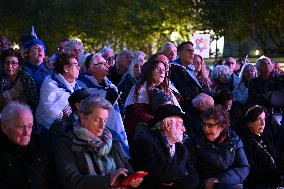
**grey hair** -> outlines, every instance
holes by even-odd
[[[256,64],[255,66],[256,66],[258,72],[260,67],[260,66],[264,61],[265,59],[269,61],[271,65],[273,63],[270,58],[269,58],[265,56],[261,56],[258,60],[257,58]]]
[[[77,45],[79,45],[81,49],[81,51],[80,55],[82,55],[84,50],[83,43],[75,39],[70,39],[72,40],[69,40],[66,44],[64,51],[64,53],[69,54],[71,54],[74,46]]]
[[[213,80],[218,78],[220,75],[221,71],[223,71],[224,69],[225,73],[226,74],[230,74],[230,70],[228,66],[224,65],[217,65],[214,69],[212,73],[212,78]]]
[[[97,53],[93,55],[91,60],[89,66],[90,67],[94,64],[98,63],[98,59],[101,58],[103,58],[104,59],[100,53]]]
[[[116,57],[116,65],[119,65],[121,59],[124,55],[129,53],[129,54],[133,55],[132,51],[128,50],[122,50],[121,53],[120,51]]]
[[[173,45],[173,46],[177,47],[176,46],[174,43],[170,42],[166,42],[162,47],[160,51],[161,53],[165,53],[164,52],[168,47]]]
[[[192,105],[196,108],[200,107],[201,106],[207,109],[214,106],[214,101],[212,97],[204,93],[200,93],[200,94],[196,96],[196,97],[192,99]]]
[[[81,102],[79,108],[79,112],[85,114],[83,115],[88,115],[92,113],[94,109],[98,108],[102,108],[107,110],[110,111],[112,110],[112,106],[111,103],[104,98],[96,95],[93,95],[87,98],[82,101]]]
[[[16,117],[17,115],[20,111],[25,110],[31,113],[32,115],[32,111],[31,109],[27,104],[16,102],[10,102],[9,104],[4,107],[1,113],[1,124],[4,125],[6,121],[7,122],[13,119],[14,119],[15,115]]]
[[[251,64],[247,63],[248,64],[244,64],[240,72],[239,77],[240,79],[239,84],[241,84],[242,83],[244,79],[243,80],[244,76],[244,72],[250,68],[254,69],[256,75],[254,76],[257,77],[258,76],[258,72],[257,71],[256,66],[255,66]]]
[[[134,66],[140,62],[142,62],[144,64],[145,59],[144,61],[145,53],[142,51],[136,51],[132,54],[134,54],[134,58],[133,56],[132,61],[128,68],[128,72],[132,77],[136,79],[134,76],[134,71],[133,73]]]
[[[158,131],[163,132],[165,127],[164,126],[164,125],[171,120],[169,119],[171,118],[167,117],[162,120],[158,122],[153,126],[152,125],[151,130],[155,130]]]
[[[110,51],[113,51],[113,49],[109,47],[105,47],[101,49],[100,49],[98,53],[101,53],[99,54],[103,55]]]

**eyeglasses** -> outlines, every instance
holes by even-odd
[[[204,128],[208,127],[206,128],[213,128],[219,125],[219,122],[218,122],[214,124],[203,122],[202,123],[202,127]]]
[[[81,53],[81,49],[73,49],[73,51],[77,53]]]
[[[168,71],[168,70],[160,68],[161,67],[156,67],[154,70],[159,73],[167,73]]]
[[[230,74],[221,74],[220,73],[219,78],[226,78],[228,79],[232,76]]]
[[[98,65],[104,65],[105,66],[110,65],[106,62],[99,62],[91,65],[93,66]]]
[[[8,65],[12,64],[10,65],[14,66],[17,66],[18,64],[18,62],[14,61],[5,61],[4,63]]]

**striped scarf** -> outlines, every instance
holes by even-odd
[[[112,146],[112,136],[110,131],[105,128],[103,132],[102,136],[98,137],[96,136],[91,132],[87,129],[79,126],[75,126],[74,128],[74,132],[77,138],[81,139],[86,141],[91,148],[96,152],[98,159],[98,166],[100,170],[101,175],[108,175],[115,171],[116,167],[116,166],[113,159],[109,154],[111,150]]]

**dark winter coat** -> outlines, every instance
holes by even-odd
[[[101,176],[98,167],[98,160],[97,153],[85,142],[81,140],[76,138],[72,130],[63,136],[61,140],[59,140],[55,151],[56,165],[58,176],[64,188],[73,189],[92,189],[96,188],[103,189],[110,189],[110,175],[105,176]],[[125,158],[122,151],[119,141],[113,141],[111,150],[110,155],[113,159],[116,165],[116,168],[124,168],[128,169],[128,174],[132,174],[132,169],[130,165]],[[91,174],[92,169],[94,168],[95,174]]]
[[[194,168],[188,163],[189,157],[188,152],[184,145],[180,143],[176,143],[175,153],[173,157],[171,157],[167,144],[164,137],[158,132],[151,131],[147,129],[142,129],[141,133],[136,134],[134,140],[131,152],[133,157],[132,162],[134,167],[137,171],[142,170],[146,171],[150,174],[145,177],[144,181],[139,188],[148,189],[164,189],[168,188],[177,189],[188,189],[195,188],[198,184],[199,180],[196,172]],[[172,185],[165,186],[170,183],[174,183]]]
[[[182,108],[185,112],[190,112],[192,108],[191,103],[192,99],[198,95],[198,94],[203,92],[203,90],[200,85],[199,86],[196,82],[189,74],[186,70],[186,69],[181,66],[175,64],[171,64],[170,71],[170,79],[176,88],[179,92],[182,98],[180,102],[180,104]]]
[[[270,141],[266,138],[262,136],[258,136],[254,134],[247,128],[245,130],[241,135],[247,157],[249,161],[250,167],[250,173],[246,182],[247,188],[254,188],[258,185],[271,186],[278,186],[280,179],[280,173],[277,167],[276,156],[276,151],[273,145],[272,141]]]
[[[55,178],[55,167],[48,155],[47,147],[41,138],[37,135],[33,134],[29,143],[27,146],[20,146],[13,143],[1,132],[0,133],[0,188],[3,189],[49,189],[47,188],[53,189],[57,188]]]
[[[217,142],[211,142],[207,140],[202,131],[201,131],[190,139],[186,144],[190,152],[192,158],[191,160],[197,171],[200,177],[203,182],[207,179],[212,178],[218,178],[222,184],[234,185],[238,188],[242,188],[242,183],[246,178],[249,172],[249,164],[244,151],[243,144],[241,140],[233,131],[229,131],[225,134],[226,138]]]

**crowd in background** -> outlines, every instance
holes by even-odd
[[[229,57],[217,61],[210,65],[204,61],[202,56],[195,54],[192,41],[183,42],[177,46],[171,42],[167,42],[156,54],[148,55],[141,51],[122,50],[116,53],[109,44],[95,53],[85,51],[82,42],[74,39],[63,39],[59,41],[57,51],[48,58],[46,54],[46,46],[43,41],[32,35],[21,37],[19,50],[13,48],[12,44],[5,37],[1,37],[0,46],[0,102],[1,118],[0,141],[0,188],[103,188],[130,188],[161,189],[173,188],[178,189],[193,188],[216,189],[226,188],[265,189],[284,186],[284,134],[282,117],[284,104],[284,73],[277,62],[268,57],[260,56],[254,64],[249,63],[248,59]],[[123,179],[130,175],[138,175],[142,171],[149,173],[144,177],[136,177],[127,182]]]

